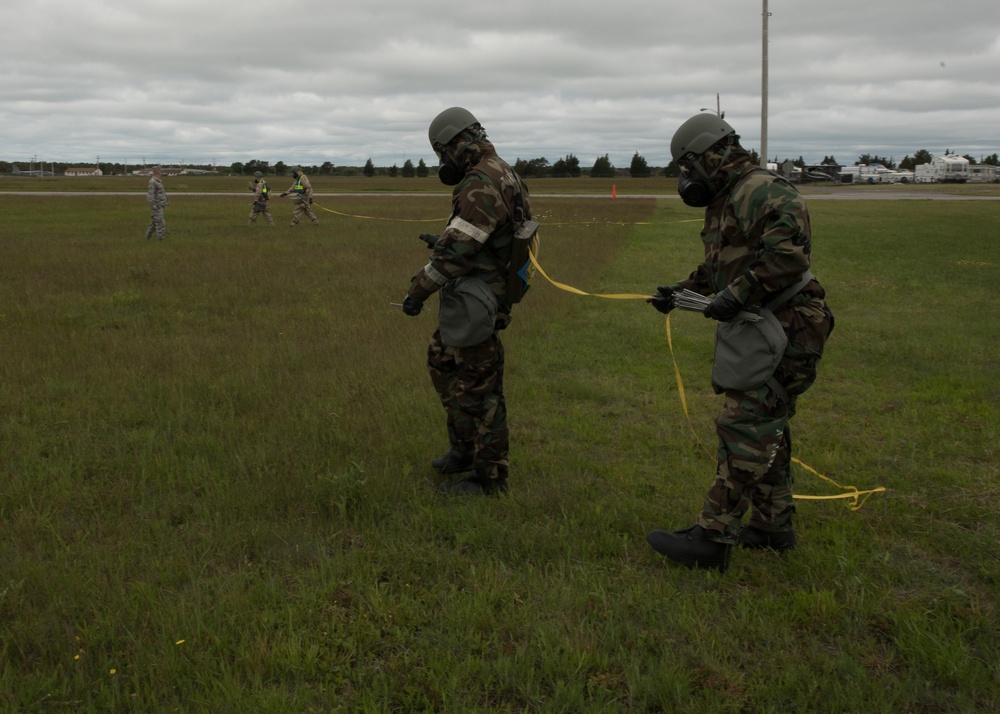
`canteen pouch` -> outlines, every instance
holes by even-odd
[[[774,374],[787,346],[787,335],[772,311],[765,308],[760,311],[761,320],[754,322],[736,320],[718,323],[712,374],[712,386],[717,394],[730,389],[744,391],[758,388],[765,384]]]
[[[478,277],[462,276],[445,284],[440,291],[439,328],[442,342],[446,345],[459,348],[470,347],[484,342],[493,334],[497,316],[498,303],[495,295],[487,283]]]

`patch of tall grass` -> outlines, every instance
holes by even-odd
[[[662,318],[643,303],[570,295],[537,278],[505,335],[513,461],[511,496],[481,500],[440,499],[428,462],[447,446],[440,411],[423,363],[434,314],[408,318],[392,307],[427,256],[417,233],[437,231],[449,209],[447,196],[323,197],[320,226],[287,226],[291,206],[275,201],[276,226],[244,227],[249,198],[176,196],[167,210],[167,240],[142,240],[148,214],[140,197],[0,196],[5,229],[0,240],[0,456],[0,707],[13,711],[703,711],[995,711],[998,636],[997,373],[1000,345],[992,309],[1000,297],[997,209],[987,202],[813,202],[814,264],[839,320],[815,386],[803,399],[793,426],[798,457],[841,483],[889,488],[853,514],[839,502],[799,502],[799,547],[786,557],[741,551],[725,576],[670,567],[643,539],[649,528],[689,526],[711,477],[715,397],[709,388],[712,326],[697,314],[672,315],[672,337],[691,412],[690,428],[681,409]],[[698,213],[674,200],[536,199],[542,230],[541,264],[553,278],[593,293],[645,293],[683,277],[699,261]],[[802,494],[836,493],[831,486],[802,471],[796,485]]]

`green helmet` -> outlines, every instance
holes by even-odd
[[[439,113],[429,126],[428,135],[432,147],[437,151],[439,147],[445,146],[464,130],[479,123],[472,113],[462,107],[452,107]]]
[[[675,132],[671,140],[670,149],[673,160],[676,161],[688,153],[701,154],[724,138],[735,133],[734,129],[718,115],[706,112],[693,116],[682,124]]]
[[[255,179],[261,179],[263,175],[261,171],[258,170],[253,173]]]

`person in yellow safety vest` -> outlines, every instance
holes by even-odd
[[[292,175],[295,181],[288,190],[280,194],[280,197],[284,197],[291,193],[295,195],[293,215],[291,221],[292,226],[297,225],[303,213],[315,224],[320,223],[311,208],[312,198],[312,188],[308,178],[298,165],[292,168]]]

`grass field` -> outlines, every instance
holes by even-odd
[[[436,232],[448,210],[447,197],[377,195],[319,200],[321,225],[288,228],[289,204],[275,203],[277,227],[244,227],[250,196],[175,196],[167,210],[167,240],[142,240],[149,214],[142,196],[0,196],[0,455],[0,710],[19,712],[987,712],[1000,710],[1000,543],[998,446],[1000,353],[995,307],[1000,301],[1000,202],[813,201],[814,270],[827,289],[838,322],[816,384],[801,401],[793,427],[797,457],[842,484],[888,488],[854,513],[841,501],[800,501],[797,547],[788,557],[739,551],[726,575],[675,568],[646,546],[647,530],[690,526],[713,473],[713,418],[720,403],[708,385],[713,330],[700,315],[673,314],[672,335],[695,433],[682,413],[662,317],[643,303],[571,295],[537,279],[505,335],[512,444],[511,495],[492,499],[441,499],[428,462],[446,447],[442,416],[423,364],[433,315],[406,318],[392,307],[427,256],[417,233]],[[698,213],[675,200],[566,198],[536,199],[542,230],[541,264],[554,279],[594,293],[645,293],[684,276],[699,260]],[[796,474],[802,495],[833,495],[839,491],[807,472]]]

